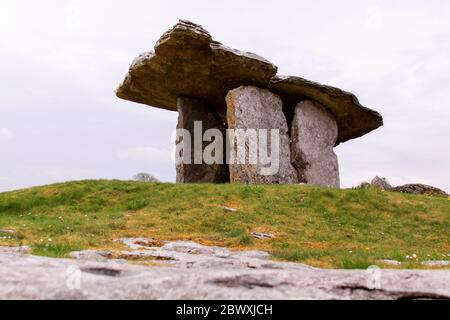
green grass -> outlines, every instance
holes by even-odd
[[[205,184],[174,184],[113,181],[78,181],[4,193],[0,193],[0,229],[13,229],[14,233],[0,232],[0,245],[31,245],[34,254],[63,257],[72,251],[91,248],[119,248],[113,240],[120,237],[142,236],[162,240],[191,240],[210,245],[223,245],[237,250],[246,249],[261,249],[271,251],[276,259],[287,261],[304,262],[315,266],[335,268],[363,268],[375,264],[381,259],[394,259],[405,262],[408,267],[421,268],[420,261],[433,259],[440,260],[450,260],[450,202],[447,198],[411,195],[368,189],[343,190],[294,185],[253,186],[234,184],[217,185]],[[249,235],[252,231],[267,232],[276,235],[275,239],[259,240]],[[225,211],[222,206],[236,207],[238,212]],[[417,261],[412,261],[405,256],[417,254]]]

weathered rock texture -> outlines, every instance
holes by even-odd
[[[414,194],[418,194],[434,196],[438,196],[449,197],[450,195],[445,191],[435,187],[423,184],[416,183],[414,184],[407,184],[399,186],[394,187],[390,184],[386,178],[381,178],[376,176],[371,183],[365,182],[361,183],[357,188],[362,188],[366,189],[372,187],[378,188],[384,190],[394,191],[398,192]]]
[[[140,245],[140,249],[118,252],[94,251],[72,254],[79,260],[48,258],[22,254],[17,250],[0,249],[0,299],[199,299],[223,299],[227,300],[248,299],[437,299],[450,299],[450,270],[376,270],[379,282],[376,287],[372,287],[371,273],[364,270],[336,270],[318,269],[300,264],[270,261],[268,253],[257,251],[233,252],[225,248],[204,246],[191,242],[172,242],[160,247],[147,247]],[[152,267],[129,264],[127,260],[142,263],[152,264]]]
[[[142,54],[134,60],[124,81],[117,91],[117,95],[121,98],[156,107],[171,110],[177,110],[177,98],[181,96],[195,97],[207,102],[225,116],[226,112],[225,97],[229,90],[244,84],[266,85],[277,72],[277,67],[263,58],[251,53],[247,53],[229,48],[213,40],[208,32],[200,26],[187,21],[180,20],[175,26],[161,37],[156,44],[154,51]]]
[[[284,111],[290,120],[294,113],[294,108],[299,101],[311,99],[319,102],[335,116],[339,129],[336,144],[361,136],[383,125],[381,116],[376,112],[361,106],[355,96],[339,89],[313,82],[297,77],[276,77],[277,67],[260,56],[231,49],[212,39],[209,33],[199,25],[186,21],[180,21],[174,27],[163,35],[157,42],[153,52],[144,53],[134,60],[125,79],[116,92],[118,97],[128,100],[170,110],[177,110],[177,97],[184,96],[197,98],[206,102],[225,118],[226,112],[225,97],[229,91],[242,85],[252,85],[270,89],[279,95],[284,102]]]
[[[209,129],[217,129],[221,131],[222,137],[226,136],[224,124],[209,111],[207,105],[199,100],[185,97],[180,97],[178,100],[178,122],[177,129],[186,129],[189,133],[190,139],[187,137],[178,137],[177,146],[177,153],[179,153],[179,160],[185,160],[177,163],[176,170],[176,179],[178,183],[196,183],[200,182],[213,183],[223,183],[226,179],[226,169],[224,164],[224,151],[225,141],[222,141],[222,149],[216,151],[220,151],[220,157],[223,163],[207,164],[204,161],[203,154],[204,148],[212,142],[203,141],[203,134]],[[194,132],[194,127],[195,121],[201,122],[201,130],[198,132]],[[195,138],[199,141],[199,145],[196,146]],[[194,150],[197,150],[198,154],[196,155]],[[190,150],[189,154],[185,153]],[[197,156],[198,160],[194,159]]]
[[[383,121],[381,115],[377,112],[361,105],[355,95],[337,88],[325,85],[298,77],[292,76],[277,76],[271,79],[270,86],[271,91],[277,93],[283,98],[284,104],[284,110],[290,120],[299,101],[306,100],[312,100],[318,102],[323,106],[335,117],[338,127],[338,134],[335,145],[359,137],[383,125]]]
[[[231,182],[236,182],[254,184],[278,183],[282,184],[297,183],[298,179],[296,171],[290,162],[290,140],[288,134],[288,128],[285,116],[282,111],[282,102],[280,97],[266,89],[262,89],[252,86],[242,86],[229,92],[226,98],[228,109],[227,113],[228,127],[235,130],[237,142],[239,139],[239,129],[244,130],[249,133],[248,129],[255,129],[259,139],[256,141],[249,139],[245,139],[245,148],[247,155],[252,152],[252,148],[264,143],[260,137],[265,133],[258,130],[261,129],[267,130],[266,135],[268,144],[267,149],[269,157],[277,160],[279,169],[275,174],[269,175],[262,174],[261,169],[269,167],[270,165],[263,164],[257,150],[255,155],[258,159],[258,163],[254,164],[249,163],[250,158],[245,159],[245,164],[233,163],[232,159],[229,167]],[[273,148],[275,142],[271,140],[271,129],[277,130],[279,139],[278,155],[275,148]],[[232,148],[231,153],[233,159],[238,160],[239,153],[238,148],[240,143],[235,143]]]
[[[339,170],[337,157],[333,150],[337,138],[338,130],[335,118],[323,106],[316,102],[308,100],[297,104],[292,122],[291,137],[292,144],[291,148],[292,156],[292,162],[298,172],[300,182],[317,185],[333,187],[339,187]]]
[[[420,194],[438,196],[442,196],[447,197],[448,195],[446,192],[438,188],[432,186],[421,184],[405,184],[407,185],[398,186],[391,189],[393,191],[401,192],[403,193]]]
[[[392,186],[385,177],[379,178],[381,177],[376,176],[371,182],[370,185],[374,187],[378,188],[382,190],[388,190],[392,188]]]

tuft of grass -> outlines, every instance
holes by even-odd
[[[147,199],[134,199],[132,200],[126,204],[126,209],[129,210],[135,211],[146,207],[149,205],[150,205],[150,201]]]
[[[33,245],[33,254],[38,255],[52,257],[67,257],[69,253],[75,251],[79,251],[83,249],[84,246],[70,243],[65,243],[51,244],[47,243],[45,244],[41,243]]]
[[[339,262],[338,267],[345,269],[366,269],[371,266],[374,265],[372,261],[369,260],[371,259],[361,258],[344,258]]]
[[[4,193],[0,193],[0,230],[10,230],[6,232],[0,231],[0,245],[31,245],[34,254],[66,258],[71,251],[92,248],[110,248],[115,246],[113,240],[120,237],[147,237],[159,240],[193,240],[204,244],[227,246],[236,250],[246,249],[265,250],[272,252],[276,260],[300,262],[322,267],[361,268],[378,264],[381,259],[395,259],[412,268],[423,268],[419,261],[430,260],[450,260],[450,202],[445,198],[385,192],[373,188],[343,190],[300,185],[180,184],[151,183],[111,180],[90,180],[64,183]],[[257,240],[250,235],[253,231],[270,233],[276,235],[273,239]],[[236,212],[224,211],[223,206],[235,207]],[[414,254],[418,258],[413,260],[405,258]]]

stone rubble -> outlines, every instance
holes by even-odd
[[[431,186],[423,184],[408,184],[400,186],[394,187],[390,190],[405,193],[415,194],[419,194],[435,196],[439,196],[448,197],[449,195],[444,191],[438,188]]]
[[[370,187],[374,187],[386,191],[392,191],[404,193],[414,194],[418,194],[432,196],[436,196],[449,197],[449,194],[443,190],[435,187],[423,184],[418,183],[408,184],[403,185],[394,187],[388,182],[387,178],[383,177],[381,178],[377,176],[370,183],[366,182],[363,182],[356,187],[366,189]]]

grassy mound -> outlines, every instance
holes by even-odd
[[[193,240],[204,244],[228,246],[235,249],[261,249],[271,251],[276,259],[300,262],[322,267],[363,268],[373,264],[380,264],[379,259],[394,259],[404,262],[403,267],[421,267],[420,260],[450,260],[450,202],[445,198],[411,195],[368,189],[341,190],[306,186],[272,185],[267,186],[191,184],[174,184],[113,181],[78,181],[4,193],[0,193],[0,245],[31,245],[34,254],[63,257],[71,251],[92,248],[120,248],[114,239],[121,237],[147,237],[159,240]],[[261,240],[253,238],[250,232],[264,232],[274,234],[276,238]],[[223,206],[237,208],[236,212],[225,210]],[[407,259],[414,254],[417,258]]]

